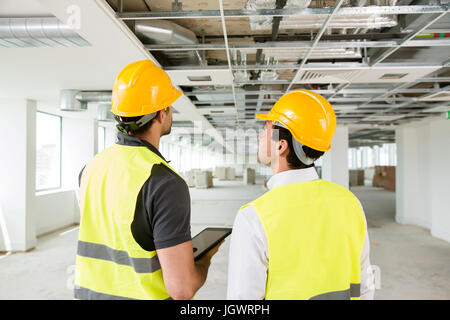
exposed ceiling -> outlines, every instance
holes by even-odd
[[[1,0],[0,17],[56,17],[64,22],[68,19],[68,8],[74,4],[81,9],[81,27],[77,32],[89,45],[82,47],[0,48],[0,69],[9,76],[0,78],[0,97],[20,97],[34,99],[57,107],[59,90],[101,91],[110,90],[116,74],[127,63],[141,59],[154,59],[162,65],[174,82],[185,94],[176,104],[175,127],[181,134],[193,135],[198,127],[208,130],[208,134],[230,151],[237,150],[227,142],[226,132],[261,128],[255,119],[255,113],[268,111],[276,100],[287,91],[298,89],[313,90],[327,98],[333,104],[339,124],[351,127],[350,144],[357,145],[392,141],[395,126],[429,117],[437,117],[450,108],[449,87],[450,83],[450,19],[448,1],[398,0],[358,1],[290,0],[198,0],[186,1],[160,0],[80,0],[76,2],[69,0]],[[237,137],[245,141],[245,133]]]
[[[34,39],[31,34],[26,35],[26,28],[21,28],[23,32],[15,34],[12,40],[10,34],[2,33],[0,27],[0,41],[22,43],[16,47],[0,45],[0,68],[2,76],[0,80],[0,98],[19,99],[32,99],[37,101],[39,109],[69,117],[86,118],[96,117],[97,103],[90,103],[88,112],[69,112],[59,110],[61,90],[71,89],[85,92],[111,90],[116,76],[125,65],[137,60],[150,59],[157,62],[122,21],[115,18],[114,12],[104,0],[37,0],[0,0],[0,23],[8,23],[8,19],[35,17],[46,17],[55,18],[67,25],[74,14],[79,13],[80,24],[75,30],[79,39],[84,39],[88,45],[80,46],[55,46],[42,43],[34,46],[34,42],[42,42],[42,39]],[[184,97],[174,104],[177,113],[174,117],[174,132],[191,132],[194,125],[199,126],[218,142],[230,150],[219,131],[214,128],[201,112],[199,112],[188,98]]]
[[[145,47],[160,61],[174,81],[217,129],[224,133],[227,128],[257,128],[255,113],[268,110],[281,95],[290,90],[307,89],[315,91],[329,99],[336,111],[338,123],[362,130],[350,136],[351,141],[362,135],[366,143],[383,141],[382,136],[391,142],[393,128],[397,125],[439,115],[450,106],[449,90],[450,70],[449,66],[450,20],[448,1],[369,1],[247,0],[181,1],[107,0],[119,17],[134,31],[134,26],[160,20],[169,21],[194,33],[196,39],[183,42],[152,40],[153,34],[141,39]],[[200,58],[180,62],[176,53],[195,52]]]

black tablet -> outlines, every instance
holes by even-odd
[[[194,252],[194,259],[195,261],[199,259],[206,253],[223,240],[232,233],[232,228],[206,228],[198,234],[192,239],[192,244]]]

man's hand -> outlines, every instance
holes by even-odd
[[[212,258],[218,251],[220,247],[224,242],[226,240],[222,240],[222,241],[210,250],[203,255],[196,263],[207,263],[209,267],[210,261]]]
[[[210,264],[210,260],[218,250],[223,241],[209,251],[200,259],[194,263],[192,241],[187,241],[187,242],[171,247],[157,250],[157,254],[161,265],[165,287],[169,295],[174,299],[186,300],[192,298],[199,288],[203,285],[206,280],[207,274]]]

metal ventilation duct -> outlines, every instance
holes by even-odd
[[[111,104],[112,95],[111,91],[90,91],[68,90],[61,90],[60,95],[60,110],[65,111],[83,111],[87,110],[87,106],[88,102],[94,102],[102,104]],[[106,121],[107,119],[107,115],[104,115]]]
[[[87,102],[78,100],[76,97],[79,92],[78,90],[61,90],[60,95],[60,110],[65,111],[83,111],[87,110]]]
[[[26,17],[24,18],[0,18],[0,47],[56,47],[60,46],[69,47],[76,47],[89,46],[90,44],[76,33],[72,28],[61,22],[56,17]]]
[[[113,113],[111,111],[111,104],[109,103],[101,103],[98,105],[98,109],[97,120],[102,121],[115,121]]]
[[[176,45],[185,44],[197,44],[198,42],[195,33],[170,21],[160,20],[136,20],[132,26],[137,37],[145,44],[172,44]],[[175,65],[199,65],[202,60],[200,53],[197,51],[182,50],[178,51],[164,52],[169,61]]]

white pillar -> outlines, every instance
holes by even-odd
[[[348,156],[348,127],[344,127],[338,126],[332,141],[331,149],[325,153],[323,157],[322,174],[322,179],[330,181],[341,185],[347,188],[349,187],[349,179]]]
[[[34,248],[36,244],[35,223],[33,215],[35,196],[36,154],[36,102],[32,100],[20,99],[16,100],[0,100],[0,113],[2,117],[2,128],[4,136],[0,143],[0,149],[2,153],[0,159],[0,171],[1,175],[0,190],[0,203],[2,216],[0,218],[0,251],[8,250],[15,251],[24,251]]]
[[[400,223],[418,225],[430,229],[432,235],[450,242],[450,221],[448,196],[450,192],[450,120],[436,120],[431,122],[425,122],[403,126],[396,130],[397,152],[396,189],[396,221]]]
[[[434,236],[450,242],[450,207],[448,198],[450,194],[450,120],[443,120],[430,123],[430,152],[432,157],[429,163],[431,173],[430,175],[431,181],[430,180],[431,215],[432,220],[431,225],[431,234]]]
[[[429,229],[431,225],[431,213],[426,209],[429,202],[429,195],[428,188],[430,184],[429,181],[429,160],[426,155],[429,154],[429,129],[428,124],[412,126],[399,127],[396,131],[397,155],[396,178],[396,222],[404,224],[415,224]]]

